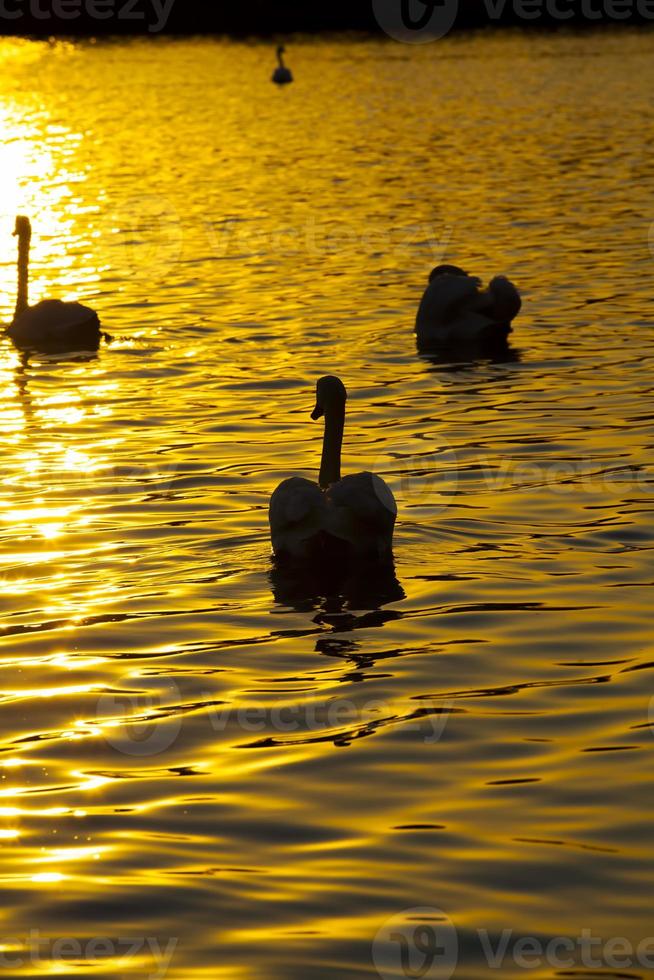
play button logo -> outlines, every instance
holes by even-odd
[[[458,11],[458,0],[373,0],[373,10],[378,24],[388,35],[399,41],[406,43],[425,43],[442,37],[449,33],[455,23]]]

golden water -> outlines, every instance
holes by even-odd
[[[28,213],[34,222],[32,301],[54,294],[94,304],[113,341],[88,359],[21,358],[9,342],[1,341],[1,846],[3,970],[10,976],[158,976],[236,980],[377,977],[372,942],[386,921],[417,907],[440,909],[459,932],[458,978],[487,976],[477,930],[517,937],[626,937],[634,945],[651,936],[651,783],[652,393],[653,35],[621,33],[578,37],[478,36],[416,46],[350,40],[297,43],[287,53],[298,82],[281,92],[270,85],[271,47],[188,40],[89,44],[1,41],[0,313],[9,320],[15,293],[13,214]],[[399,502],[395,577],[334,582],[275,576],[268,557],[267,500],[277,481],[290,474],[316,475],[322,429],[309,420],[316,377],[338,372],[349,388],[344,470],[375,468],[392,484]],[[455,363],[418,357],[412,335],[413,316],[429,269],[443,258],[485,276],[505,272],[522,287],[524,304],[508,357]],[[383,978],[403,976],[384,933],[374,946]],[[550,963],[526,971],[509,955],[496,975],[560,976]],[[48,939],[37,957],[31,930]],[[102,955],[88,940],[112,939]],[[637,962],[626,974],[649,975]]]

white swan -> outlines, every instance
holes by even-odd
[[[433,270],[418,310],[415,329],[419,342],[446,345],[480,342],[488,343],[505,341],[512,329],[510,324],[521,309],[521,299],[517,288],[505,277],[499,276],[492,279],[487,288],[482,290],[480,280],[467,274],[458,267],[450,265],[440,265]]]
[[[18,216],[15,223],[14,235],[18,237],[18,293],[13,321],[6,329],[7,334],[18,347],[97,347],[101,336],[99,319],[94,310],[79,303],[48,299],[30,307],[28,303],[29,257],[32,229],[28,217]]]
[[[283,56],[285,52],[284,46],[280,45],[277,48],[277,53],[278,65],[272,76],[272,81],[279,85],[287,84],[293,82],[293,75],[291,71],[284,63]]]
[[[303,478],[295,477],[283,481],[273,493],[270,501],[269,518],[273,551],[278,558],[354,557],[381,560],[391,557],[393,533],[397,509],[391,490],[380,477],[370,472],[363,472],[341,478],[340,465],[347,393],[343,384],[337,377],[327,376],[319,379],[316,388],[316,405],[311,417],[315,420],[324,415],[325,423],[319,485]]]

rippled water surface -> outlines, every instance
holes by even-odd
[[[191,40],[70,45],[1,41],[1,317],[11,317],[15,291],[13,214],[33,218],[32,301],[53,294],[93,303],[113,340],[88,358],[24,357],[2,340],[0,599],[2,956],[11,976],[158,976],[236,980],[420,976],[421,956],[403,967],[391,924],[432,919],[458,934],[458,976],[651,976],[641,961],[521,965],[510,950],[517,937],[625,937],[634,945],[652,935],[651,767],[652,408],[653,35],[611,33],[584,37],[478,36],[419,46],[355,40],[296,43],[287,52],[297,83],[281,91],[268,82],[275,58],[269,46]],[[310,418],[315,379],[338,373],[349,387],[344,470],[375,468],[394,488],[399,505],[394,574],[288,575],[272,569],[267,524],[268,494],[285,475],[316,475],[322,431]],[[525,295],[509,354],[496,359],[418,356],[411,329],[427,272],[444,258],[483,276],[506,272]],[[513,937],[499,971],[485,960],[479,930],[496,947],[504,929]],[[55,938],[76,941],[83,954],[52,949]],[[51,939],[35,957],[31,929]],[[102,936],[112,940],[103,953],[83,945]],[[449,961],[424,975],[449,977]]]

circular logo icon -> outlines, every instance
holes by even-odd
[[[373,963],[382,980],[397,980],[402,977],[418,980],[449,980],[456,968],[458,960],[458,936],[453,923],[445,913],[433,907],[417,907],[402,912],[386,921],[375,937],[372,948]]]
[[[129,277],[146,280],[160,280],[167,276],[181,255],[183,236],[181,221],[176,211],[168,201],[154,195],[133,197],[123,204],[110,218],[111,234],[108,244],[115,247],[112,264],[115,274],[121,278]]]
[[[106,742],[120,753],[132,756],[153,756],[166,751],[176,740],[182,727],[182,718],[176,710],[180,700],[179,688],[173,681],[166,681],[160,691],[149,691],[136,694],[108,693],[101,696],[97,702],[96,716]]]
[[[458,0],[373,0],[373,10],[378,23],[385,33],[396,40],[406,43],[425,43],[446,36],[454,25],[458,12]]]
[[[372,467],[374,487],[379,499],[388,507],[390,493],[394,497],[400,512],[409,507],[429,506],[433,510],[443,510],[449,505],[451,497],[458,485],[458,463],[455,452],[448,446],[440,443],[438,451],[426,449],[412,452],[402,445],[385,447],[382,453],[375,459]]]

